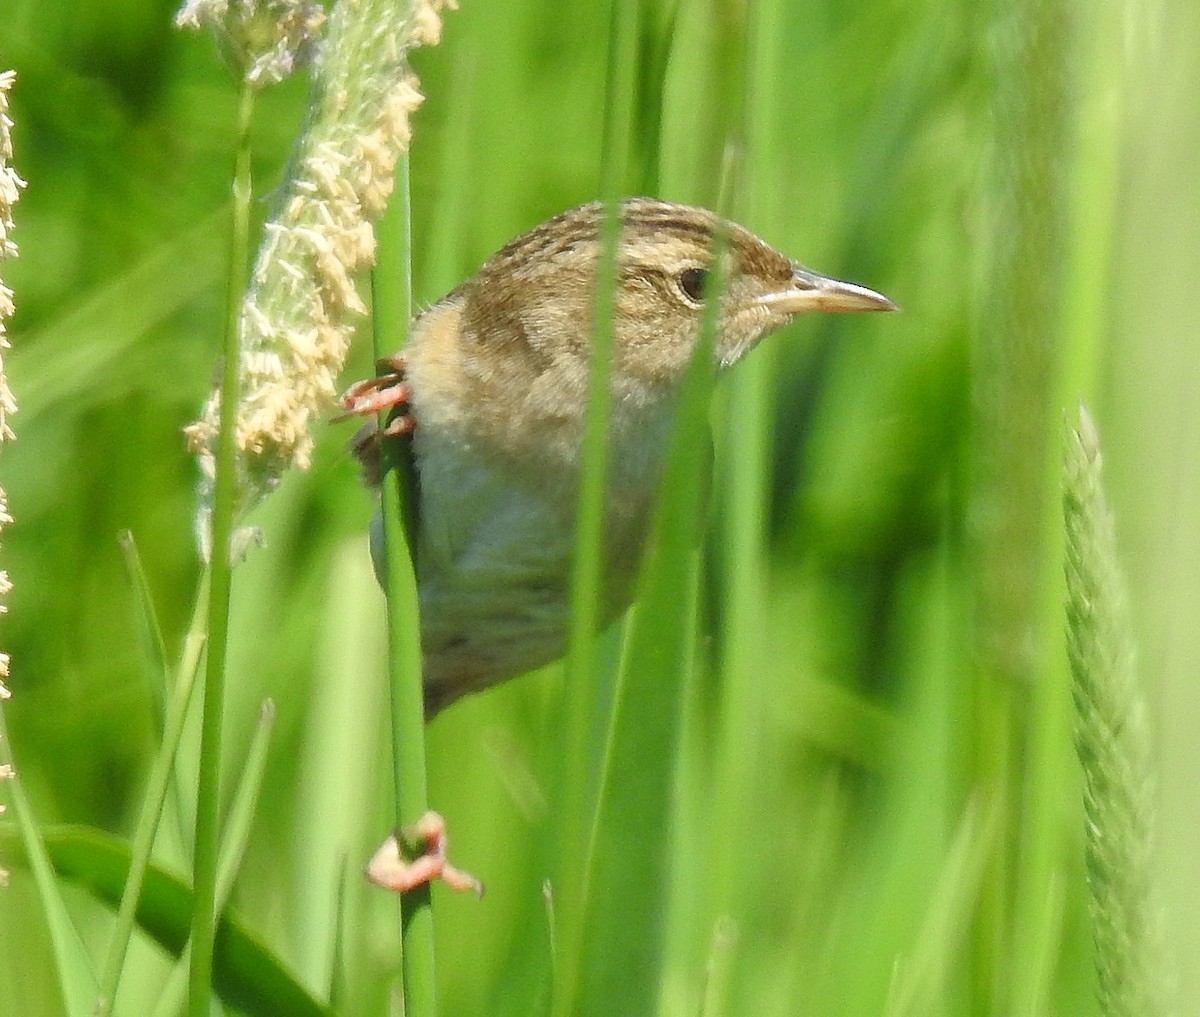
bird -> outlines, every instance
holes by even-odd
[[[427,719],[463,697],[550,663],[566,653],[573,551],[597,279],[602,256],[605,203],[589,203],[564,211],[514,239],[485,261],[475,274],[414,319],[404,350],[379,362],[380,375],[349,386],[341,399],[342,419],[392,411],[387,426],[355,441],[366,475],[378,475],[379,438],[409,434],[418,490],[416,568]],[[620,201],[614,300],[602,565],[598,603],[601,624],[613,622],[630,604],[663,468],[681,383],[699,338],[703,308],[712,295],[717,234],[724,233],[713,355],[719,372],[734,366],[766,336],[807,312],[895,311],[898,305],[876,290],[815,273],[776,250],[753,233],[700,207],[641,197]],[[372,553],[382,576],[382,528],[378,514],[372,524]]]

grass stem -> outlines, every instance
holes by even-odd
[[[396,821],[401,825],[415,823],[428,807],[420,630],[414,559],[416,535],[415,477],[408,439],[385,440],[381,505],[384,539],[388,626],[388,682],[393,752],[393,787]],[[373,275],[374,340],[376,359],[403,346],[408,333],[412,304],[409,166],[406,154],[399,161],[392,200],[379,226],[377,263]],[[401,896],[403,998],[406,1017],[431,1017],[436,1011],[436,997],[432,907],[429,885],[421,886]]]
[[[229,268],[220,398],[220,423],[213,505],[207,646],[194,845],[192,943],[188,998],[188,1017],[208,1017],[210,1010],[219,839],[220,775],[225,673],[231,581],[230,540],[233,529],[236,477],[235,425],[238,405],[238,347],[241,300],[249,265],[249,231],[252,196],[250,127],[254,110],[255,88],[243,80],[238,107]]]
[[[590,793],[593,755],[589,750],[596,710],[596,632],[599,616],[598,592],[602,587],[605,491],[608,462],[608,424],[611,405],[610,383],[620,227],[620,203],[630,159],[630,121],[637,48],[635,4],[618,0],[611,7],[600,188],[607,206],[600,224],[600,252],[591,325],[591,346],[571,584],[571,618],[565,670],[566,723],[563,728],[562,768],[557,786],[559,827],[552,916],[556,930],[552,1013],[561,1017],[575,1012],[582,969],[589,876],[588,853],[597,822]]]

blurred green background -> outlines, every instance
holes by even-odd
[[[902,316],[802,321],[758,350],[717,393],[718,482],[703,608],[702,667],[686,711],[661,1012],[696,1013],[707,990],[728,1014],[1095,1013],[1061,609],[1057,467],[1062,419],[1082,396],[1101,431],[1160,764],[1159,884],[1181,1015],[1200,1009],[1200,872],[1194,846],[1199,820],[1200,414],[1199,190],[1200,10],[1185,1],[1054,6],[1049,31],[1026,46],[1024,7],[934,0],[749,4],[691,0],[646,48],[667,44],[658,160],[642,152],[662,198],[711,204],[731,93],[749,81],[739,220],[810,267],[882,289],[904,307]],[[156,731],[157,692],[146,671],[117,533],[134,533],[172,655],[187,625],[199,572],[192,534],[196,472],[180,437],[212,382],[220,327],[236,93],[208,38],[172,28],[173,5],[145,0],[0,0],[0,67],[19,72],[12,98],[16,168],[30,184],[15,212],[21,257],[1,267],[19,306],[5,362],[20,409],[0,470],[15,521],[0,552],[14,582],[0,640],[14,658],[7,715],[12,753],[39,818],[130,833]],[[389,827],[382,606],[365,551],[371,500],[358,483],[344,426],[322,428],[312,470],[289,476],[256,517],[268,543],[235,572],[226,765],[236,775],[264,697],[277,708],[267,782],[233,907],[319,996],[328,982],[338,874],[362,863]],[[428,100],[416,118],[412,160],[415,297],[432,303],[512,235],[599,193],[609,5],[528,0],[470,0],[446,16],[444,43],[413,58]],[[437,894],[439,980],[445,1014],[524,1013],[548,947],[536,840],[544,828],[556,668],[456,705],[430,727],[431,800],[450,820],[455,858],[490,884],[484,904]],[[62,1013],[32,881],[20,867],[0,895],[0,1014]],[[262,95],[254,127],[257,192],[270,197],[303,119],[306,85],[293,80]],[[146,1013],[164,969],[160,953],[141,944],[122,988],[123,1013]],[[373,902],[362,966],[385,971],[394,950],[388,901]],[[81,891],[67,897],[90,948],[103,952],[107,913]],[[725,537],[748,512],[760,524],[751,552]],[[1008,186],[1040,158],[1054,169],[1046,186]],[[358,343],[346,378],[369,373],[369,349]],[[980,804],[996,782],[1008,807],[991,813]],[[758,485],[739,508],[746,461]],[[725,598],[738,582],[756,591],[735,604]],[[168,828],[163,859],[183,857]]]

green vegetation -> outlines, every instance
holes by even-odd
[[[622,630],[573,641],[569,688],[560,665],[461,702],[426,729],[428,801],[448,819],[453,860],[488,883],[483,902],[434,887],[431,910],[440,1015],[1100,1015],[1124,997],[1092,962],[1083,786],[1075,756],[1063,577],[1062,418],[1082,396],[1096,418],[1129,593],[1129,630],[1106,634],[1123,654],[1138,643],[1162,816],[1148,874],[1136,872],[1135,924],[1156,917],[1140,879],[1156,879],[1180,1014],[1200,1000],[1200,869],[1195,858],[1200,568],[1195,278],[1200,277],[1198,12],[1183,0],[1099,11],[1072,3],[785,3],[462,0],[439,45],[413,55],[424,93],[409,160],[412,298],[419,307],[447,292],[505,240],[567,206],[624,191],[717,206],[813,268],[880,288],[904,314],[804,320],[764,344],[713,390],[716,478],[696,554],[706,429],[684,413],[640,604]],[[211,390],[223,331],[239,92],[204,35],[176,32],[162,3],[3,0],[0,69],[13,67],[14,163],[29,185],[14,213],[21,257],[2,266],[18,306],[5,363],[20,408],[0,468],[13,516],[0,555],[14,582],[0,644],[13,658],[0,762],[13,758],[21,781],[1,784],[0,1014],[81,1017],[121,960],[111,938],[126,871],[145,866],[147,794],[164,802],[113,1013],[178,1013],[197,802],[200,715],[175,696],[180,679],[200,687],[207,598],[193,534],[198,476],[181,434]],[[387,609],[370,569],[365,531],[373,506],[344,447],[353,425],[319,427],[311,470],[290,473],[250,518],[267,539],[233,570],[221,745],[220,848],[205,864],[227,913],[213,948],[214,980],[231,1013],[386,1015],[402,964],[397,900],[363,882],[360,869],[396,821]],[[305,120],[306,84],[292,79],[259,95],[250,131],[255,189],[251,243]],[[344,380],[369,375],[373,349],[365,318]],[[1130,969],[1155,968],[1130,946]]]

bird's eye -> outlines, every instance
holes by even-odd
[[[681,272],[678,280],[679,286],[684,295],[692,302],[699,303],[703,301],[709,273],[706,269],[698,268],[688,268]]]

